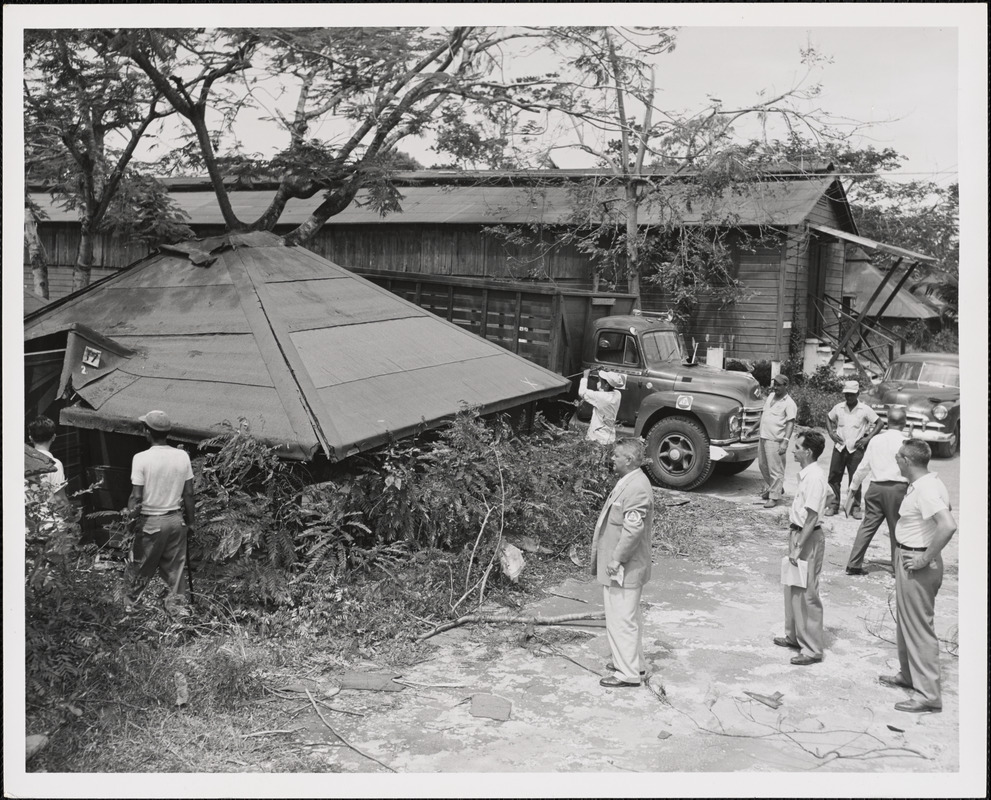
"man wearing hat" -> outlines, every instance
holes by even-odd
[[[592,414],[586,438],[604,445],[611,445],[616,440],[616,422],[621,400],[619,389],[625,388],[626,378],[625,374],[602,371],[598,372],[598,390],[589,389],[590,370],[586,369],[580,382],[578,392],[579,397],[593,407]]]
[[[797,405],[788,393],[789,378],[780,373],[772,379],[772,393],[765,399],[760,428],[760,444],[758,452],[758,464],[765,485],[760,497],[765,501],[764,508],[773,508],[782,497],[783,482],[785,469],[784,460],[797,416]]]
[[[839,510],[841,481],[845,470],[851,483],[854,474],[862,459],[866,445],[883,427],[883,422],[870,406],[859,400],[860,387],[858,381],[848,381],[843,384],[844,401],[834,406],[828,413],[826,421],[827,431],[834,444],[827,481],[833,494],[824,516],[834,516]],[[852,517],[861,519],[861,490],[853,490]]]
[[[137,600],[157,571],[169,587],[169,606],[179,601],[176,611],[188,614],[189,586],[187,571],[187,535],[193,529],[195,508],[191,462],[187,452],[168,445],[166,439],[173,425],[164,411],[154,410],[140,417],[150,448],[133,457],[131,475],[132,490],[127,508],[130,515],[138,518],[129,567],[130,584],[127,599],[129,609]]]

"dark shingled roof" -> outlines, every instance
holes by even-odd
[[[65,424],[125,433],[138,432],[137,416],[157,407],[171,415],[175,438],[196,441],[218,434],[225,421],[237,426],[242,418],[255,436],[278,447],[287,458],[308,459],[321,450],[335,461],[426,426],[433,427],[468,403],[488,414],[562,392],[569,383],[563,378],[414,305],[303,248],[285,246],[279,236],[267,232],[213,237],[172,247],[25,317],[25,342],[69,330],[61,390],[69,381],[83,402],[62,411]]]

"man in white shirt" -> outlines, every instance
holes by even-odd
[[[52,461],[55,467],[54,471],[42,474],[38,479],[41,484],[50,487],[53,499],[64,506],[68,501],[65,493],[66,479],[63,463],[51,453],[51,447],[56,436],[56,425],[49,417],[39,416],[28,425],[28,434],[34,447]]]
[[[179,601],[175,611],[188,615],[187,603],[190,595],[187,567],[187,535],[193,528],[195,509],[191,463],[187,452],[167,445],[167,435],[173,426],[165,412],[156,410],[140,417],[150,448],[134,456],[131,475],[132,491],[128,503],[128,511],[132,516],[139,515],[140,523],[135,531],[129,568],[130,587],[128,594],[128,607],[132,607],[157,571],[169,587],[169,605]]]
[[[610,445],[616,440],[616,422],[621,400],[620,390],[626,386],[626,375],[619,373],[600,371],[598,377],[598,390],[589,389],[590,369],[585,369],[578,390],[578,396],[592,407],[592,414],[586,438],[599,444]]]
[[[915,690],[922,697],[895,703],[895,710],[913,713],[942,711],[939,660],[939,642],[934,629],[935,599],[942,582],[943,568],[941,552],[957,530],[957,525],[951,513],[948,491],[937,475],[927,470],[931,453],[929,445],[922,440],[910,439],[904,442],[897,455],[900,469],[908,484],[896,529],[897,549],[895,567],[896,587],[896,638],[900,671],[896,676],[883,675],[878,678],[883,685]]]
[[[835,405],[827,414],[826,425],[828,433],[834,444],[829,470],[828,482],[833,496],[824,515],[829,516],[836,514],[839,509],[841,484],[844,470],[851,480],[863,457],[865,447],[872,437],[882,429],[883,422],[870,406],[859,400],[860,387],[858,381],[846,381],[843,386],[844,401]],[[857,519],[861,518],[861,494],[859,489],[853,493],[852,516]]]
[[[887,521],[890,542],[891,562],[894,569],[896,539],[895,533],[899,509],[908,485],[906,479],[902,475],[895,457],[905,440],[906,413],[903,406],[889,406],[887,418],[887,429],[873,437],[867,445],[864,455],[851,480],[844,510],[849,515],[854,502],[855,493],[869,476],[870,484],[864,496],[864,516],[851,551],[846,568],[846,575],[864,575],[868,572],[863,568],[864,558],[872,539],[882,522]]]
[[[821,521],[830,491],[824,474],[816,462],[825,448],[825,439],[818,431],[806,431],[797,435],[793,453],[801,468],[798,488],[789,513],[790,524],[788,558],[794,566],[800,558],[807,563],[806,587],[784,585],[785,623],[785,636],[772,639],[775,645],[801,651],[790,661],[794,665],[803,666],[822,662],[824,649],[823,609],[818,586],[824,555],[824,536],[821,526]]]
[[[761,419],[758,458],[759,467],[764,483],[764,488],[761,494],[765,508],[773,508],[782,497],[785,468],[784,460],[797,416],[797,405],[788,393],[789,378],[780,373],[772,381],[772,393],[766,398]]]

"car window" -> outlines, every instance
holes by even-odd
[[[685,360],[685,356],[682,350],[679,335],[674,331],[655,331],[644,334],[642,338],[645,358],[648,363],[660,363]]]
[[[884,381],[905,382],[913,382],[922,385],[944,388],[959,388],[959,367],[956,365],[938,362],[907,361],[892,363],[885,376]]]
[[[632,336],[617,332],[600,332],[597,337],[595,358],[597,362],[625,366],[639,366],[641,362],[635,338]]]

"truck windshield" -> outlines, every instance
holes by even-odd
[[[892,364],[889,368],[884,378],[885,381],[905,382],[914,382],[919,384],[941,388],[959,388],[959,367],[953,364],[930,362],[909,361]]]
[[[680,337],[676,331],[653,331],[642,334],[642,340],[645,358],[648,363],[660,363],[685,360],[686,356],[683,350]]]

